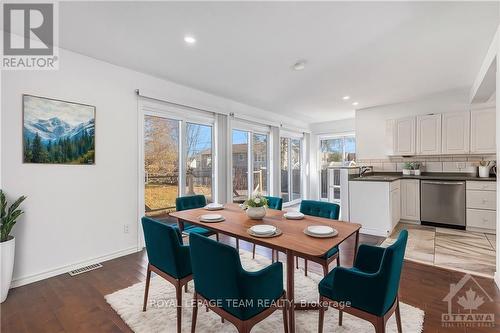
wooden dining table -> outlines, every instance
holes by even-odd
[[[302,220],[289,220],[284,217],[284,211],[268,209],[265,217],[261,220],[253,220],[247,217],[246,213],[239,205],[230,203],[225,205],[223,210],[219,210],[215,212],[210,212],[202,208],[173,212],[169,215],[176,218],[182,231],[183,223],[187,222],[220,233],[286,253],[287,275],[286,283],[287,287],[288,308],[290,332],[295,332],[295,309],[307,309],[307,307],[297,305],[294,300],[294,257],[322,257],[332,248],[340,244],[351,236],[355,237],[354,259],[358,248],[360,224],[340,221],[306,215]],[[282,234],[278,236],[270,238],[254,237],[248,233],[248,228],[259,224],[265,224],[272,225],[281,230]],[[333,227],[339,232],[335,237],[327,238],[317,238],[306,235],[303,230],[312,225],[321,225]],[[219,222],[200,222],[200,216],[209,213],[216,213],[222,215],[226,220]]]

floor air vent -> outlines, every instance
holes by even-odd
[[[68,272],[70,276],[74,276],[97,269],[104,267],[99,263],[96,264],[94,264],[79,268]]]

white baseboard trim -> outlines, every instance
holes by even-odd
[[[360,231],[361,234],[373,235],[374,236],[389,237],[387,236],[391,234],[381,230],[377,229],[361,228]]]
[[[494,280],[496,284],[498,289],[500,289],[500,271],[496,271],[494,276]]]
[[[55,276],[66,273],[77,268],[88,265],[106,261],[140,251],[136,245],[132,247],[105,255],[93,258],[72,264],[67,265],[52,269],[39,273],[18,278],[14,279],[11,284],[11,288],[19,287],[28,284],[49,278]]]

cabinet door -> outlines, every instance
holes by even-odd
[[[409,117],[407,118],[396,119],[394,122],[394,137],[393,135],[394,143],[394,154],[403,156],[408,155],[415,155],[415,117]]]
[[[392,228],[394,228],[400,220],[401,218],[401,193],[399,188],[395,189],[390,192],[391,196],[391,218]]]
[[[420,221],[420,180],[401,180],[401,218],[407,220],[416,221]]]
[[[496,151],[496,131],[495,108],[479,110],[471,111],[471,145],[470,147],[471,153],[485,153],[494,154]]]
[[[417,154],[422,155],[435,155],[441,153],[441,114],[435,115],[417,116]]]
[[[470,129],[470,112],[459,112],[457,113],[446,113],[442,115],[442,154],[465,154],[469,153]]]

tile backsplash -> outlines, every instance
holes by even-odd
[[[447,155],[445,156],[437,156],[393,157],[389,157],[386,159],[358,159],[357,164],[361,166],[368,165],[373,166],[374,172],[398,172],[402,171],[405,162],[420,162],[421,166],[420,169],[424,172],[446,172],[469,173],[477,173],[477,168],[480,160],[496,161],[496,155],[476,156],[478,155],[461,155],[453,156]]]

